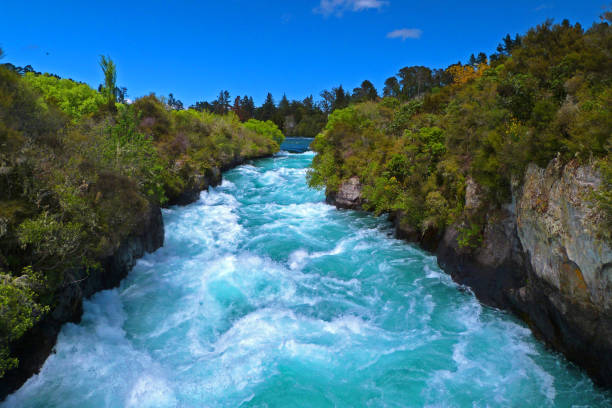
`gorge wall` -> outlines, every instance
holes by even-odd
[[[601,385],[612,388],[612,250],[608,243],[598,237],[598,214],[591,205],[590,194],[601,185],[601,178],[594,166],[582,165],[572,161],[563,167],[558,160],[552,160],[544,170],[532,164],[527,168],[523,181],[514,189],[512,202],[501,208],[488,208],[481,196],[479,186],[468,178],[465,211],[485,211],[486,219],[481,242],[474,247],[459,245],[459,232],[463,225],[453,225],[442,231],[432,229],[417,231],[409,226],[402,212],[390,214],[398,237],[418,244],[437,255],[440,266],[450,274],[456,282],[470,286],[477,297],[486,304],[512,311],[528,324],[536,336],[583,368]],[[336,204],[340,208],[361,208],[362,200],[359,179],[354,177],[341,185],[337,193],[328,195],[328,202]]]

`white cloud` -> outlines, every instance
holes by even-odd
[[[395,39],[396,38],[401,38],[403,41],[407,39],[419,39],[422,34],[422,30],[413,28],[409,29],[404,27],[403,29],[399,29],[392,31],[387,34],[387,38]]]
[[[319,6],[314,11],[325,16],[333,15],[340,16],[346,11],[350,11],[357,12],[372,9],[379,9],[388,4],[388,1],[382,0],[321,0]]]

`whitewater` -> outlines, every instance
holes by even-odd
[[[226,173],[222,185],[201,194],[200,200],[186,207],[174,207],[163,211],[167,239],[163,248],[142,258],[117,289],[100,292],[85,302],[82,323],[63,326],[54,351],[40,372],[2,404],[6,407],[496,407],[602,407],[612,405],[611,393],[598,389],[584,373],[537,341],[525,325],[507,313],[481,305],[467,288],[457,285],[437,265],[435,257],[394,237],[387,219],[355,211],[340,211],[324,203],[324,193],[307,188],[306,173],[314,153],[283,153],[239,167]]]

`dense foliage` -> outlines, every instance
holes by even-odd
[[[546,22],[513,39],[509,35],[489,59],[482,53],[465,65],[456,64],[443,71],[419,67],[401,70],[398,76],[387,80],[383,99],[377,103],[369,102],[351,105],[333,112],[323,132],[316,137],[313,147],[317,152],[309,178],[310,185],[336,191],[343,181],[356,174],[363,184],[364,207],[378,213],[397,211],[415,230],[440,229],[454,223],[460,226],[460,243],[466,246],[478,246],[484,220],[483,212],[464,209],[466,185],[471,182],[480,187],[483,201],[490,206],[498,207],[510,201],[512,186],[521,181],[526,165],[532,162],[545,167],[555,156],[564,161],[598,162],[604,176],[604,186],[593,195],[603,217],[602,232],[609,238],[612,217],[610,191],[611,184],[612,84],[612,39],[611,14],[607,13],[601,21],[586,31],[578,24]]]
[[[222,116],[194,110],[176,110],[152,94],[138,99],[132,104],[118,103],[120,93],[116,85],[116,67],[110,58],[102,57],[100,61],[105,83],[97,91],[84,84],[50,75],[0,66],[0,376],[18,363],[10,352],[10,344],[24,334],[54,305],[56,292],[74,282],[75,272],[85,269],[94,274],[101,259],[111,254],[127,236],[138,231],[153,206],[164,204],[183,191],[193,179],[215,167],[223,167],[247,158],[268,155],[278,151],[284,136],[274,123],[250,120],[245,124],[232,112]]]

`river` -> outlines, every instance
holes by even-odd
[[[324,203],[324,193],[307,188],[305,178],[313,153],[284,153],[227,171],[221,186],[202,193],[198,203],[164,210],[166,246],[140,260],[119,288],[101,292],[85,302],[82,323],[63,326],[54,352],[39,373],[3,403],[7,407],[422,407],[528,407],[611,406],[611,394],[595,388],[588,377],[558,354],[549,351],[535,339],[526,326],[507,313],[481,305],[468,290],[456,284],[437,266],[435,257],[392,237],[392,228],[384,218],[353,211],[339,211]]]

